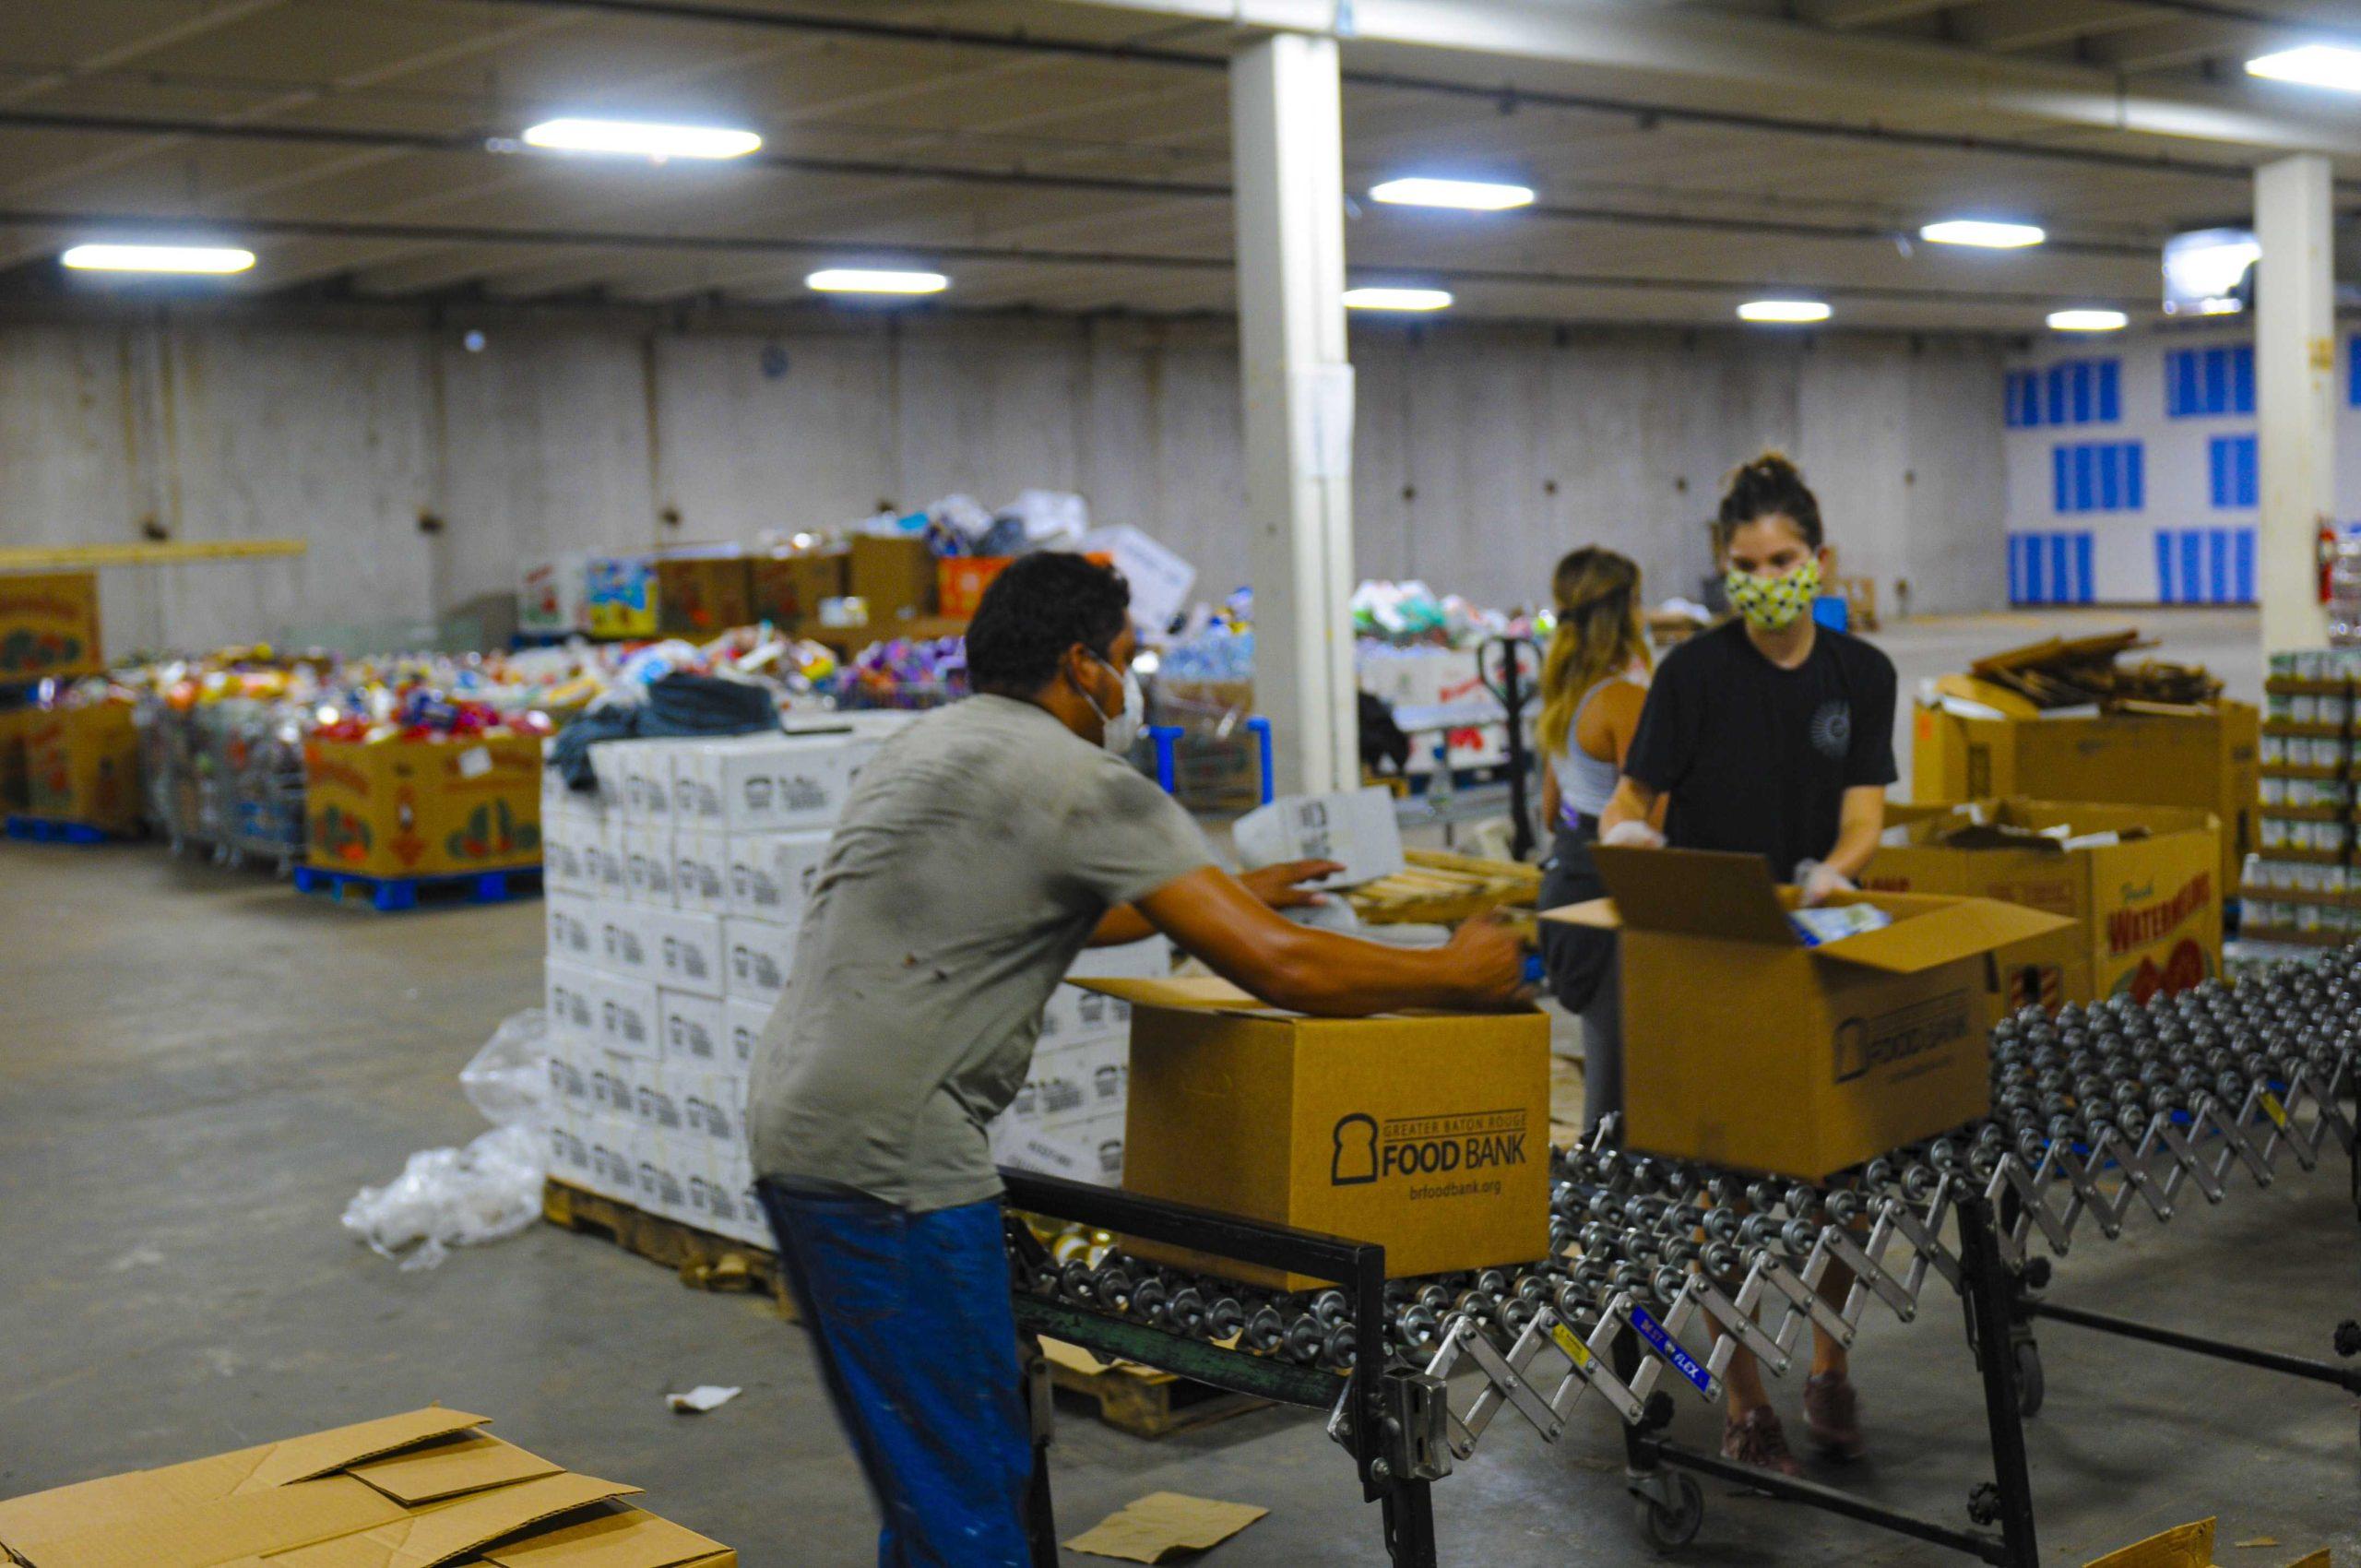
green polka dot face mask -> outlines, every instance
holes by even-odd
[[[1821,586],[1820,567],[1815,555],[1781,576],[1766,577],[1733,570],[1726,574],[1725,588],[1730,605],[1750,624],[1766,631],[1784,630],[1808,612]]]

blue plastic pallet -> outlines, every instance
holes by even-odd
[[[113,834],[93,825],[82,822],[22,815],[10,815],[5,821],[5,834],[11,839],[86,847],[127,841],[127,836]]]
[[[540,895],[543,872],[540,867],[512,868],[483,873],[410,878],[378,878],[308,865],[296,865],[292,873],[294,885],[299,892],[342,901],[350,890],[360,889],[374,909],[384,913],[417,909],[422,894],[455,893],[458,901],[479,904],[496,903]]]

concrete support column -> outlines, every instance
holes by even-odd
[[[1355,786],[1359,778],[1349,599],[1353,568],[1350,487],[1353,385],[1346,340],[1340,85],[1336,43],[1333,40],[1282,32],[1242,48],[1230,69],[1245,451],[1252,544],[1248,564],[1254,594],[1256,702],[1273,725],[1278,790],[1317,792]]]
[[[2278,160],[2257,171],[2256,231],[2261,252],[2256,280],[2256,342],[2260,517],[2259,545],[2262,641],[2265,651],[2322,646],[2327,624],[2318,599],[2317,530],[2333,517],[2335,387],[2332,171],[2327,158],[2307,154]]]

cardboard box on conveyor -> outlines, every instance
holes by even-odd
[[[576,1474],[482,1431],[486,1417],[431,1408],[153,1469],[136,1470],[0,1502],[0,1557],[33,1568],[735,1568],[734,1550],[623,1501],[641,1489]]]

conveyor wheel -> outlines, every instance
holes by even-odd
[[[2013,1351],[2013,1364],[2020,1417],[2029,1419],[2038,1414],[2046,1395],[2044,1370],[2037,1344],[2028,1340],[2016,1343]]]
[[[1685,1472],[1667,1472],[1660,1478],[1661,1489],[1673,1494],[1670,1505],[1651,1495],[1634,1494],[1635,1521],[1643,1537],[1658,1551],[1672,1551],[1689,1544],[1696,1536],[1703,1522],[1703,1500],[1700,1484]]]

